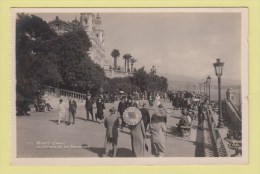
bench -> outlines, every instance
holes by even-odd
[[[183,138],[187,138],[190,139],[191,130],[192,126],[191,125],[189,126],[180,126],[181,131],[182,135]]]

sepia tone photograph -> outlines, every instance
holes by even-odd
[[[74,159],[87,161],[87,165],[102,165],[106,164],[117,165],[130,163],[139,165],[190,164],[246,164],[248,156],[248,96],[247,9],[243,8],[185,8],[125,9],[115,8],[97,9],[93,8],[85,9],[35,9],[13,9],[12,24],[13,57],[12,72],[13,93],[12,138],[12,161],[29,161],[35,163],[44,159],[55,159],[59,160]]]

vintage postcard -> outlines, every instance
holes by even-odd
[[[12,74],[12,102],[11,129],[12,165],[78,165],[82,166],[127,165],[205,165],[209,164],[226,165],[248,164],[248,8],[242,8],[12,8],[11,29],[12,62],[11,66]]]

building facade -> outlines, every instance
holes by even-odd
[[[105,56],[104,39],[104,32],[101,26],[101,19],[99,15],[100,14],[95,15],[92,13],[81,13],[80,16],[80,20],[74,19],[74,20],[70,22],[71,21],[65,22],[67,21],[60,20],[58,16],[53,21],[49,22],[49,26],[59,35],[61,35],[74,29],[80,28],[84,29],[88,36],[92,44],[92,47],[90,48],[88,53],[91,59],[102,67],[104,68],[105,66],[110,64],[109,60],[107,60]]]
[[[80,13],[80,21],[79,19],[78,21],[76,17],[73,21],[66,21],[68,22],[61,20],[57,15],[55,19],[55,20],[49,22],[49,25],[53,31],[54,31],[59,35],[61,35],[72,30],[81,28],[82,29],[86,32],[93,46],[89,49],[88,53],[90,57],[95,63],[100,65],[105,71],[106,76],[110,78],[121,77],[131,76],[132,74],[133,73],[117,70],[115,70],[111,69],[112,65],[112,58],[110,61],[105,55],[105,48],[104,31],[102,28],[102,23],[101,18],[99,14],[87,13]]]

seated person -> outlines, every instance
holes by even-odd
[[[185,110],[182,111],[183,116],[180,120],[178,124],[177,123],[178,129],[181,129],[182,126],[191,126],[192,120],[187,111]]]
[[[17,101],[16,104],[16,111],[18,112],[15,114],[20,116],[21,115],[25,115],[29,116],[30,115],[29,111],[30,111],[29,105],[27,101]]]

